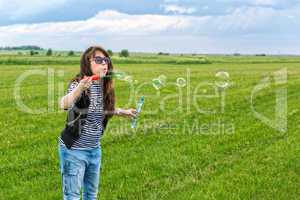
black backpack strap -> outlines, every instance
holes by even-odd
[[[80,128],[85,122],[87,115],[87,113],[90,102],[89,96],[84,92],[81,96],[80,98],[70,110],[69,108],[65,126],[61,133],[61,138],[66,146],[66,147],[70,149],[74,142],[79,139],[80,133]]]

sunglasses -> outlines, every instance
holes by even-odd
[[[104,57],[96,56],[94,59],[95,63],[98,64],[110,64],[111,63],[111,59],[108,57]]]

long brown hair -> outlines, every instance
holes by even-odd
[[[102,52],[106,57],[110,57],[108,53],[105,49],[100,46],[92,46],[85,50],[81,57],[80,66],[80,71],[71,81],[71,82],[75,81],[79,82],[84,76],[92,76],[93,74],[91,69],[91,65],[90,60],[91,58],[95,57],[96,50]],[[103,83],[104,107],[105,115],[103,123],[104,123],[104,128],[105,128],[108,121],[113,115],[113,111],[115,110],[115,97],[114,86],[112,78],[109,75],[108,77],[104,79]],[[113,70],[113,65],[111,61],[109,64],[108,62],[108,73],[112,72]]]

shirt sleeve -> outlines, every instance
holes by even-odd
[[[68,94],[74,90],[77,86],[79,83],[75,81],[71,83],[70,82],[68,89],[67,90],[67,94]]]
[[[75,81],[74,81],[70,83],[67,89],[67,93],[65,94],[68,94],[72,92],[78,85],[79,83]],[[71,105],[70,106],[68,109],[64,109],[66,110],[71,109],[80,98],[82,96],[78,97],[76,101]]]

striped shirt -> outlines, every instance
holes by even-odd
[[[79,139],[75,141],[71,148],[74,149],[89,149],[94,148],[100,146],[100,141],[99,141],[103,133],[103,127],[102,122],[104,118],[104,113],[103,90],[103,80],[99,80],[101,81],[93,81],[90,88],[90,102],[87,115],[86,122],[81,128],[80,126],[80,135]],[[78,84],[78,82],[72,82],[69,87],[67,91],[67,94],[71,92]],[[64,143],[60,137],[59,136],[60,144],[64,146]],[[71,107],[75,105],[73,103],[73,105]]]

